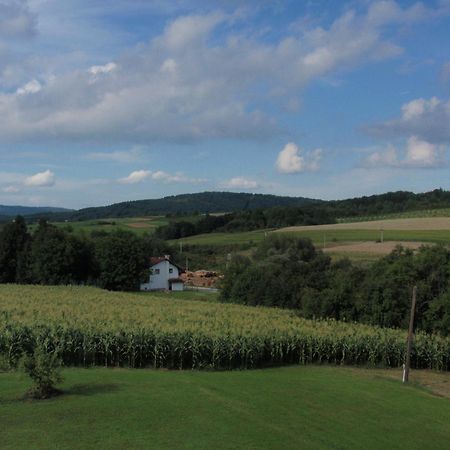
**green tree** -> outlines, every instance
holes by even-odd
[[[19,273],[23,269],[24,263],[27,257],[28,246],[30,239],[25,221],[22,216],[17,216],[15,220],[5,225],[0,231],[0,283],[13,283],[19,281]]]
[[[99,238],[95,242],[95,258],[98,272],[97,283],[100,287],[110,290],[132,291],[139,289],[140,282],[144,279],[149,268],[149,254],[147,253],[142,241],[133,233],[121,231],[117,231],[107,236]]]

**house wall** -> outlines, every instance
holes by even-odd
[[[172,285],[172,291],[183,291],[184,289],[184,284],[181,282],[173,282]]]
[[[172,264],[168,261],[162,261],[157,264],[153,265],[149,270],[150,272],[149,277],[147,282],[141,284],[141,290],[169,290],[169,278],[179,278],[179,271],[177,267]],[[159,270],[159,273],[156,272]]]

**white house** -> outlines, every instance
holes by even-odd
[[[171,261],[169,256],[167,255],[163,257],[154,257],[150,258],[150,264],[149,277],[148,282],[142,283],[140,287],[141,291],[158,290],[163,290],[182,291],[184,288],[184,283],[180,276],[183,271],[183,269]]]

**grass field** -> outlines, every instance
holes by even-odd
[[[128,218],[119,218],[101,219],[81,221],[61,222],[52,222],[52,224],[58,227],[71,229],[76,233],[84,233],[89,234],[93,231],[104,231],[109,232],[117,230],[121,230],[132,231],[139,234],[152,232],[159,226],[165,225],[169,222],[164,216],[154,216],[152,217]],[[38,226],[35,224],[28,227],[32,233],[36,228]]]
[[[369,221],[380,220],[395,219],[416,218],[422,218],[445,217],[450,217],[450,208],[441,208],[439,209],[431,209],[423,210],[411,211],[396,213],[382,214],[366,216],[352,217],[345,217],[338,219],[338,222],[346,223],[353,222]]]
[[[65,380],[61,387],[66,394],[46,401],[21,400],[29,384],[27,379],[17,373],[0,373],[0,448],[5,449],[146,449],[372,449],[447,449],[450,441],[450,400],[432,395],[428,390],[413,385],[403,386],[396,371],[394,380],[391,373],[359,369],[308,366],[246,371],[218,372],[182,372],[124,369],[65,369],[63,373]]]

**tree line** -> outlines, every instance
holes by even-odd
[[[250,258],[237,255],[233,257],[225,274],[221,295],[223,301],[294,309],[307,318],[332,318],[338,320],[353,321],[382,326],[407,328],[413,286],[418,285],[419,298],[416,323],[420,329],[430,332],[437,332],[450,335],[450,251],[442,246],[424,246],[415,253],[399,246],[389,255],[365,268],[354,266],[347,258],[333,263],[329,256],[314,247],[310,240],[274,234],[261,243]]]
[[[252,231],[260,229],[275,228],[298,225],[316,225],[328,223],[335,223],[336,219],[323,208],[307,207],[284,207],[280,206],[266,209],[244,210],[221,215],[207,215],[200,217],[194,217],[193,220],[183,220],[173,221],[166,225],[158,227],[155,231],[155,236],[162,239],[167,240],[178,239],[200,234],[219,232],[229,232]]]
[[[3,226],[0,232],[0,283],[41,284],[55,285],[60,284],[88,284],[111,290],[121,290],[128,291],[138,289],[141,281],[148,275],[149,257],[156,254],[166,254],[171,250],[166,243],[147,235],[139,236],[131,232],[119,231],[111,233],[98,232],[88,236],[79,236],[41,220],[33,234],[29,233],[24,218],[18,215],[15,220]]]

